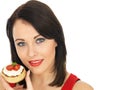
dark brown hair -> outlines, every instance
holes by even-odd
[[[38,33],[45,37],[49,39],[54,39],[57,43],[55,59],[54,69],[55,77],[55,79],[48,85],[53,86],[58,86],[58,87],[62,85],[66,76],[66,56],[67,52],[66,49],[64,36],[62,27],[58,20],[51,9],[45,4],[39,1],[34,0],[30,0],[32,1],[29,1],[24,4],[23,4],[17,8],[8,20],[7,25],[7,35],[9,39],[10,43],[11,51],[11,58],[12,62],[16,62],[22,65],[28,70],[28,69],[21,61],[17,54],[16,49],[14,45],[13,34],[13,28],[14,24],[17,19],[22,19],[28,22],[35,28]],[[26,85],[25,80],[21,82],[22,84]]]

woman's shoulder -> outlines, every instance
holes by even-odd
[[[77,81],[74,86],[73,89],[74,90],[94,90],[92,86],[88,84],[87,83],[80,80],[81,81]]]
[[[63,85],[62,90],[94,90],[91,85],[90,85],[85,82],[81,81],[81,79],[75,75],[71,73],[69,73],[68,72],[67,77],[65,81],[64,86]]]

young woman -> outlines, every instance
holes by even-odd
[[[7,84],[5,80],[1,77],[0,78],[2,82],[2,86],[7,90],[94,90],[91,86],[86,83],[82,82],[78,77],[66,71],[66,53],[67,53],[66,49],[64,36],[62,27],[58,20],[50,8],[45,4],[41,2],[33,0],[32,0],[30,1],[29,1],[17,8],[10,18],[8,19],[7,26],[7,35],[9,39],[10,43],[11,50],[12,62],[16,62],[24,66],[28,72],[27,73],[25,80],[19,83],[16,87],[12,88]]]

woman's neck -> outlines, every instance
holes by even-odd
[[[31,80],[34,86],[35,85],[48,85],[54,80],[55,76],[54,72],[48,72],[50,73],[45,72],[47,73],[37,75],[35,74],[31,74]]]
[[[60,87],[52,87],[48,85],[55,79],[55,75],[52,71],[51,73],[45,73],[40,75],[32,74],[31,75],[32,84],[34,88],[34,90],[54,90],[52,89],[57,90],[61,90],[61,89],[64,84]],[[67,74],[64,82],[65,84],[65,82],[69,76],[71,74],[67,72]]]

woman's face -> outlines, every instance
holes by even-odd
[[[17,53],[19,57],[25,66],[29,68],[32,72],[32,73],[37,74],[41,74],[45,72],[51,72],[51,69],[52,71],[54,67],[55,55],[55,49],[57,45],[57,44],[54,39],[47,39],[38,33],[32,25],[25,21],[21,19],[17,19],[13,27],[13,36],[14,40]]]

